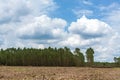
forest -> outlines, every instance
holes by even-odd
[[[81,52],[79,48],[75,48],[74,52],[71,51],[70,48],[66,47],[62,48],[55,48],[50,47],[42,49],[30,48],[13,48],[1,49],[0,52],[0,65],[11,66],[60,66],[67,67],[71,66],[82,67],[104,67],[102,68],[108,67],[106,68],[111,67],[120,67],[120,57],[114,57],[114,62],[110,63],[111,62],[95,62],[94,59],[94,49],[92,48],[88,48],[85,53],[86,55],[86,56]]]

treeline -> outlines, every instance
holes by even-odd
[[[70,48],[66,47],[62,48],[53,48],[49,47],[47,48],[42,49],[28,48],[22,48],[24,49],[18,48],[13,48],[1,49],[0,52],[0,65],[13,66],[79,66],[84,67],[82,66],[97,67],[115,67],[115,66],[119,67],[120,63],[120,58],[115,58],[115,63],[101,62],[94,62],[94,50],[92,48],[88,48],[85,53],[86,53],[86,56],[83,55],[83,54],[80,50],[79,48],[75,48],[74,52],[71,52]],[[87,62],[85,62],[85,56],[86,58]]]
[[[15,66],[85,66],[85,58],[83,54],[80,50],[79,48],[76,48],[73,54],[70,49],[66,47],[62,48],[55,48],[47,47],[49,48],[40,49],[30,48],[26,48],[20,49],[22,48],[10,48],[3,50],[2,48],[0,51],[0,65]],[[91,55],[89,54],[90,52],[88,48],[87,55],[88,53],[87,59],[88,57],[88,61],[91,65],[93,63],[93,59],[90,58]],[[91,61],[92,59],[92,63]]]

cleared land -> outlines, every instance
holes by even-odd
[[[5,66],[1,66],[0,69],[0,80],[120,80],[120,68],[89,68],[73,67],[13,67]]]

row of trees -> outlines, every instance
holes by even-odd
[[[93,57],[94,51],[92,48],[88,48],[86,51],[87,64],[85,61],[85,57],[82,52],[81,52],[79,48],[75,48],[74,52],[70,52],[72,51],[70,49],[66,47],[62,48],[53,48],[49,47],[44,49],[27,48],[22,48],[24,49],[18,48],[10,48],[3,50],[2,48],[0,51],[0,65],[17,66],[86,66],[86,64],[89,66],[93,65],[94,61],[94,55]]]
[[[60,48],[53,48],[50,47],[42,49],[28,48],[22,48],[24,49],[18,48],[10,48],[3,50],[2,48],[0,51],[0,65],[17,66],[83,66],[100,67],[120,67],[120,57],[115,57],[114,60],[115,62],[114,63],[106,62],[94,62],[94,50],[92,48],[88,48],[85,53],[86,53],[86,56],[81,52],[79,48],[75,48],[74,52],[71,51],[68,47]],[[85,56],[87,61],[86,63],[85,61]]]

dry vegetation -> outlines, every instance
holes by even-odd
[[[72,67],[17,67],[1,66],[0,69],[0,80],[120,80],[120,68],[88,68]]]

